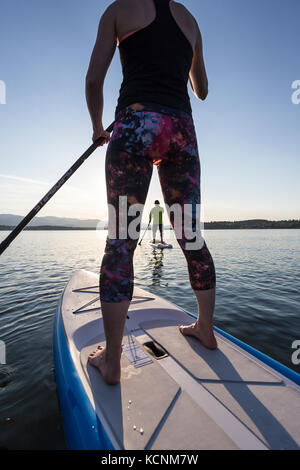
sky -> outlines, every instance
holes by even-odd
[[[206,221],[222,220],[241,220],[259,218],[276,220],[300,218],[299,152],[300,102],[299,28],[300,0],[181,0],[197,20],[203,37],[204,55],[209,83],[209,94],[204,102],[197,99],[189,89],[201,163],[202,218]],[[84,151],[90,145],[92,132],[84,95],[85,77],[100,18],[111,1],[80,0],[0,0],[1,25],[0,34],[0,213],[26,215],[48,190]],[[52,216],[105,219],[107,215],[104,167],[106,147],[100,147],[41,211],[40,216]],[[118,47],[105,80],[103,123],[106,128],[112,122],[122,80]],[[155,168],[148,196],[143,219],[147,219],[149,210],[155,199],[163,200]],[[296,91],[291,85],[298,80]]]

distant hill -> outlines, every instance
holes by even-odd
[[[101,222],[102,227],[107,228],[107,222],[94,219],[84,219],[66,218],[47,216],[49,217],[37,217],[32,220],[26,229],[35,230],[89,230],[96,229],[97,225]],[[300,220],[291,219],[293,220],[272,221],[261,219],[250,219],[252,220],[236,221],[221,221],[205,222],[204,228],[208,230],[235,229],[300,229]],[[0,214],[0,230],[12,230],[23,218],[23,216],[8,214]],[[164,226],[165,230],[171,229],[169,225]],[[143,224],[142,230],[145,230],[148,226]]]
[[[54,226],[57,227],[76,228],[95,229],[100,220],[94,219],[84,219],[66,218],[60,217],[48,216],[46,217],[35,217],[29,224],[30,227],[45,226],[50,227]],[[23,218],[23,216],[16,215],[10,214],[0,214],[0,226],[8,226],[13,227],[17,225]]]

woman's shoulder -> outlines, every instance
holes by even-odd
[[[174,13],[177,9],[177,11],[181,16],[183,18],[188,22],[189,22],[190,26],[193,27],[193,28],[198,26],[198,24],[195,18],[185,5],[179,2],[171,0],[171,5],[170,6]]]
[[[153,18],[153,7],[151,4],[151,0],[116,0],[110,4],[108,8],[114,14],[117,35],[121,37],[129,31],[137,30],[146,26]],[[196,20],[190,11],[182,3],[172,0],[170,3],[170,8],[174,18],[177,23],[190,41],[194,49],[198,33],[198,25]]]

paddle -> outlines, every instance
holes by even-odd
[[[150,221],[140,241],[138,244],[139,245],[141,245],[143,239],[149,227],[150,223]]]
[[[38,203],[24,218],[0,244],[0,256],[23,229],[34,217],[45,205],[52,197],[63,185],[75,172],[83,163],[95,150],[101,142],[106,138],[100,137],[86,150],[63,176],[59,180],[47,193]],[[113,130],[114,122],[105,130],[110,133]]]

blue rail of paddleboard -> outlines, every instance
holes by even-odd
[[[217,327],[214,327],[214,330],[226,338],[246,351],[250,354],[258,359],[284,376],[298,385],[300,385],[300,374],[291,369],[256,349]],[[194,318],[197,318],[197,316],[190,312],[185,312]]]
[[[65,335],[61,317],[61,301],[56,314],[54,325],[53,344],[53,349],[56,381],[66,441],[68,448],[74,450],[87,450],[104,449],[109,450],[113,449],[112,443],[105,432],[85,391],[75,368],[69,349]]]

